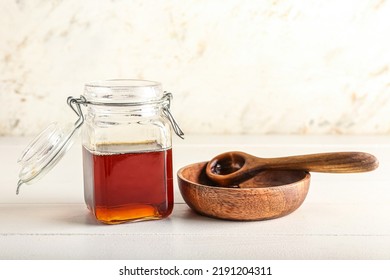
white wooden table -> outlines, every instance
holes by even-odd
[[[254,222],[236,222],[213,219],[197,215],[183,202],[175,182],[175,207],[172,215],[165,220],[123,224],[110,226],[97,223],[85,207],[83,200],[81,149],[77,142],[59,164],[45,178],[33,185],[23,186],[19,196],[14,195],[19,167],[16,163],[18,156],[30,139],[6,137],[0,138],[1,171],[0,182],[0,259],[390,259],[390,136],[242,136],[190,135],[183,141],[175,139],[174,148],[174,164],[175,172],[182,166],[195,162],[207,160],[219,153],[231,150],[239,150],[265,157],[332,151],[364,151],[377,155],[381,165],[375,172],[358,174],[312,174],[311,186],[307,198],[300,208],[288,216],[274,220]]]

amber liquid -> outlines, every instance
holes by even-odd
[[[147,145],[144,150],[128,153],[121,153],[101,154],[93,153],[83,146],[83,156],[85,199],[88,207],[95,215],[98,221],[110,224],[122,223],[122,222],[165,218],[172,213],[173,205],[172,149],[160,149],[155,145]],[[104,150],[127,149],[121,145],[103,145],[99,147],[100,151]],[[126,147],[130,150],[134,147]]]

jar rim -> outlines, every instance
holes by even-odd
[[[161,87],[161,83],[154,81],[149,80],[133,79],[110,79],[108,80],[97,80],[91,81],[85,84],[85,87],[108,88],[118,88],[137,87]]]
[[[162,88],[161,83],[149,80],[127,79],[112,79],[110,80],[99,80],[90,82],[85,84],[84,92],[84,96],[89,103],[108,104],[121,104],[151,102],[156,102],[161,100],[164,95]]]

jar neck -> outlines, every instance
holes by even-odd
[[[88,110],[88,114],[94,115],[96,117],[102,116],[103,117],[108,117],[112,116],[113,117],[117,116],[131,118],[152,118],[161,117],[163,109],[163,104],[155,104],[124,106],[115,106],[105,105],[87,104]]]
[[[156,82],[137,80],[111,80],[87,84],[83,95],[78,98],[71,96],[68,97],[67,102],[70,107],[79,117],[75,124],[79,128],[85,120],[80,105],[89,107],[87,117],[93,117],[99,115],[106,118],[107,122],[109,116],[133,117],[144,117],[142,118],[160,117],[164,116],[171,124],[173,129],[178,136],[182,138],[184,134],[177,123],[170,111],[170,103],[172,98],[172,94],[167,92],[163,92],[161,88],[161,84]]]

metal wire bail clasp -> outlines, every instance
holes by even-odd
[[[171,124],[174,131],[180,138],[184,139],[184,133],[181,129],[170,111],[171,100],[173,97],[174,96],[170,93],[165,91],[163,96],[164,102],[163,107],[162,105],[164,115],[167,117]]]
[[[79,118],[74,124],[76,129],[80,127],[83,123],[84,121],[84,117],[81,109],[80,104],[86,104],[86,100],[84,96],[80,96],[80,98],[76,98],[72,96],[69,96],[67,99],[67,103],[76,114],[77,114]]]

